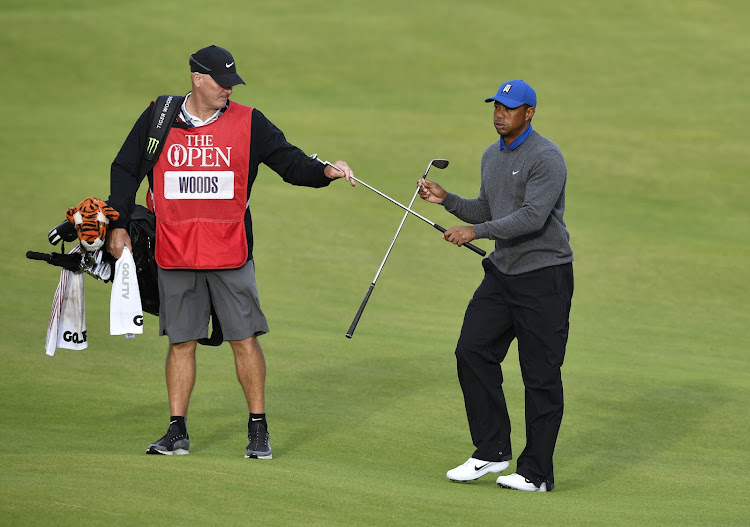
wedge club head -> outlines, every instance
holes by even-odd
[[[435,167],[439,169],[445,169],[449,165],[449,161],[446,159],[432,159],[430,163],[427,167],[423,176],[423,180],[426,177],[431,167]]]

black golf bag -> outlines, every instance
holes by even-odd
[[[159,308],[158,269],[154,255],[154,249],[156,226],[155,215],[145,207],[137,204],[127,228],[131,241],[142,306],[143,311],[159,316]]]

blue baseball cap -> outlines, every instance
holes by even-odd
[[[510,80],[501,85],[495,96],[485,99],[485,103],[495,101],[500,103],[509,108],[516,108],[524,104],[528,104],[529,106],[536,107],[537,101],[536,94],[532,87],[522,80]]]

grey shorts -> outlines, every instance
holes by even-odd
[[[168,335],[170,343],[176,343],[208,338],[212,302],[222,328],[224,341],[245,339],[255,335],[266,334],[269,330],[266,318],[260,306],[254,271],[254,262],[250,260],[240,268],[223,270],[184,270],[160,269],[158,274],[160,305],[159,315],[160,335]]]

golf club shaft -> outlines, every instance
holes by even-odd
[[[448,230],[433,222],[397,201],[352,175],[353,180],[360,183],[369,189],[383,197],[406,211],[414,215],[443,233]],[[483,250],[470,243],[465,243],[461,246],[465,247],[482,256],[486,256],[486,252]]]
[[[406,212],[402,219],[391,243],[389,246],[387,251],[373,280],[373,284],[375,284],[378,278],[395,243],[397,238],[398,237],[407,217],[408,217],[408,212]],[[419,187],[418,187],[410,203],[409,207],[410,209],[419,191]]]
[[[379,276],[394,245],[402,227],[405,219],[408,213],[406,213],[392,241],[389,246],[387,251],[366,294],[357,312],[349,329],[346,334],[346,338],[352,338],[354,332],[362,315],[368,301],[373,291]]]
[[[362,315],[366,305],[373,291],[379,276],[393,247],[408,216],[408,212],[406,212],[403,217],[394,237],[381,263],[369,288],[357,312],[349,329],[346,334],[346,338],[352,338],[354,332]],[[417,196],[420,186],[418,186],[410,203],[409,208],[410,208]]]

